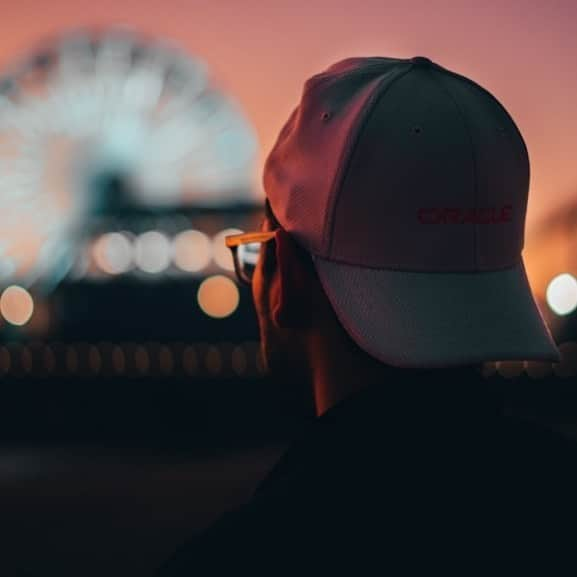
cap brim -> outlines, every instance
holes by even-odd
[[[497,271],[466,273],[439,273],[398,271],[358,267],[313,257],[321,283],[342,325],[356,343],[367,352],[384,363],[402,367],[430,367],[469,364],[493,360],[560,360],[559,352],[533,298],[522,260],[515,267]]]

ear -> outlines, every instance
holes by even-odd
[[[295,242],[288,233],[279,228],[276,232],[275,241],[276,245],[277,285],[274,298],[276,302],[272,302],[272,320],[280,328],[304,328],[310,324],[311,314],[311,283],[310,268],[307,268],[307,263],[303,262],[303,250]]]

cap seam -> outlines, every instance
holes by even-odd
[[[327,254],[331,254],[334,240],[334,225],[336,209],[338,202],[337,191],[339,187],[343,183],[350,166],[352,155],[361,133],[365,126],[370,115],[373,111],[378,99],[384,95],[395,82],[407,74],[413,68],[410,66],[406,69],[399,71],[395,77],[391,79],[389,84],[383,92],[380,92],[380,88],[389,78],[385,75],[378,83],[373,92],[369,97],[362,111],[360,112],[352,129],[347,135],[345,145],[342,150],[337,169],[331,187],[327,203],[329,209],[323,233],[322,247]]]
[[[531,175],[531,171],[530,158],[528,148],[524,138],[516,122],[510,113],[495,95],[494,95],[486,88],[477,83],[470,78],[451,70],[443,69],[449,74],[458,79],[465,82],[476,89],[482,91],[488,98],[492,100],[503,113],[510,121],[520,140],[527,160],[528,180],[529,187],[530,187]],[[525,248],[524,247],[525,234],[524,233],[525,228],[523,225],[522,230],[522,238],[521,249]]]
[[[400,59],[393,59],[384,59],[377,62],[371,63],[366,65],[362,70],[356,69],[346,70],[341,72],[337,74],[332,74],[328,75],[326,70],[316,75],[320,82],[329,81],[340,80],[349,76],[364,74],[368,71],[375,69],[382,68],[385,61],[389,62],[405,62]],[[368,57],[371,58],[382,58],[380,57]]]
[[[479,206],[478,173],[476,147],[467,118],[457,99],[449,88],[438,78],[434,78],[435,75],[431,75],[434,81],[449,98],[453,103],[462,119],[464,127],[468,137],[471,147],[473,179],[474,201],[474,206]],[[476,267],[479,263],[479,243],[478,236],[479,232],[478,225],[474,223],[473,230],[473,260]]]
[[[498,99],[488,90],[471,79],[451,70],[443,69],[449,74],[461,80],[463,80],[475,88],[480,90],[486,94],[501,110],[511,121],[521,141],[527,157],[529,160],[529,154],[527,146],[518,126],[510,113]]]

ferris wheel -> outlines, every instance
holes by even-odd
[[[137,206],[152,209],[187,205],[222,206],[251,198],[257,143],[254,132],[236,102],[211,84],[206,65],[167,42],[146,40],[127,30],[115,29],[98,32],[74,32],[57,39],[13,65],[0,80],[0,285],[17,278],[20,285],[31,285],[44,278],[61,279],[74,259],[75,245],[88,219],[105,207]]]

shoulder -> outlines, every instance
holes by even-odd
[[[181,550],[172,562],[172,572],[161,573],[162,577],[189,575],[178,567],[203,567],[202,575],[219,574],[226,570],[249,570],[254,574],[296,574],[303,563],[334,564],[341,568],[363,557],[368,564],[379,563],[385,548],[390,555],[406,546],[443,547],[449,542],[467,549],[482,541],[486,554],[508,535],[542,536],[555,530],[562,518],[571,521],[576,511],[573,494],[577,485],[577,443],[544,424],[501,411],[493,404],[471,402],[457,417],[451,418],[451,406],[441,414],[426,410],[421,402],[413,412],[398,405],[385,411],[375,409],[371,395],[313,422],[285,455],[248,504],[220,519],[215,525]],[[333,551],[329,560],[322,552]]]

